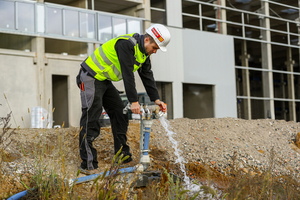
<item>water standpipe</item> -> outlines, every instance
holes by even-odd
[[[139,158],[139,162],[143,167],[143,171],[146,171],[147,169],[150,165],[150,159],[149,154],[150,150],[149,149],[150,137],[151,127],[153,123],[153,114],[154,112],[156,118],[158,118],[162,117],[164,113],[161,111],[159,106],[155,105],[148,106],[148,105],[143,106],[143,104],[141,104],[140,109],[140,117],[141,121],[140,126],[140,141]],[[125,108],[124,107],[123,114],[127,114],[131,106],[129,102]]]

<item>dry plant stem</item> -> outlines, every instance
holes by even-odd
[[[2,131],[2,133],[0,135],[0,146],[2,150],[4,150],[10,145],[11,141],[9,143],[5,144],[4,145],[4,140],[8,140],[8,138],[10,138],[12,134],[16,134],[15,130],[17,129],[15,128],[11,131],[9,133],[10,127],[9,120],[10,122],[12,112],[11,111],[8,115],[7,113],[7,117],[0,117],[0,126],[3,126]]]
[[[17,128],[17,124],[15,119],[12,113],[12,109],[11,108],[8,100],[5,94],[4,95],[4,96],[7,102],[7,104],[10,110],[10,114],[11,114],[14,120],[16,126]]]
[[[10,140],[9,142],[9,138],[14,134],[16,129],[14,129],[10,131],[10,124],[9,124],[12,114],[12,112],[11,112],[5,117],[0,117],[0,126],[4,126],[2,128],[2,133],[0,133],[0,185],[4,186],[6,187],[2,187],[2,191],[4,194],[0,194],[0,198],[4,198],[6,195],[7,194],[9,194],[9,190],[7,186],[7,173],[4,171],[3,166],[4,159],[6,159],[6,155],[5,150],[11,143],[12,141]]]

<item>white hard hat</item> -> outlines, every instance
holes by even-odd
[[[167,51],[167,49],[166,47],[170,41],[171,36],[170,33],[166,27],[160,24],[154,24],[146,30],[146,34],[147,33],[151,36],[162,51],[165,52]]]

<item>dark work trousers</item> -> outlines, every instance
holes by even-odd
[[[81,90],[82,114],[80,121],[80,126],[81,128],[79,140],[80,154],[82,160],[81,167],[89,170],[98,168],[97,151],[93,146],[92,142],[99,136],[100,132],[100,123],[99,119],[102,114],[102,105],[110,118],[114,141],[114,150],[116,154],[122,146],[122,151],[125,155],[129,153],[129,147],[127,144],[127,139],[126,135],[128,126],[128,116],[123,113],[124,105],[119,95],[118,91],[111,82],[107,80],[103,81],[100,81],[90,76],[85,72],[82,71],[80,75],[80,79],[83,84]]]

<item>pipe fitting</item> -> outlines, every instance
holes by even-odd
[[[163,117],[164,113],[161,111],[160,111],[154,116],[158,119],[160,118]]]
[[[146,169],[147,171],[147,169],[150,165],[150,159],[149,155],[142,155],[142,157],[140,159],[140,163],[143,167],[144,172]]]
[[[131,108],[131,104],[129,103],[128,103],[123,110],[123,114],[127,114],[129,109]]]

